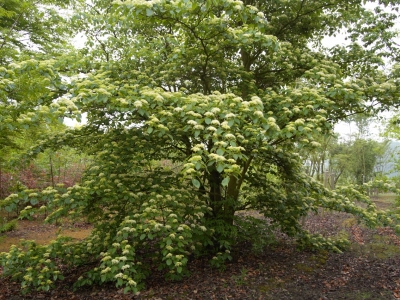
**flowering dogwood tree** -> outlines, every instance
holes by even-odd
[[[258,220],[243,220],[235,218],[235,211],[252,209],[259,211],[271,221],[261,232],[276,228],[299,239],[299,245],[321,247],[337,250],[346,242],[311,235],[301,227],[301,218],[319,207],[352,213],[371,226],[390,224],[392,220],[386,213],[378,212],[361,188],[343,187],[331,192],[305,173],[297,150],[319,148],[318,137],[330,134],[334,123],[351,114],[386,109],[395,104],[399,95],[399,53],[393,28],[399,1],[384,1],[372,11],[362,5],[363,1],[328,0],[324,1],[282,0],[275,1],[235,0],[195,1],[185,0],[121,1],[93,0],[93,6],[85,5],[75,17],[75,22],[88,38],[81,60],[75,63],[82,75],[72,82],[68,94],[70,106],[87,116],[87,125],[44,140],[30,154],[46,147],[72,146],[92,154],[95,162],[87,171],[81,183],[67,190],[51,188],[24,196],[45,199],[53,212],[48,218],[49,222],[64,216],[75,217],[87,216],[94,225],[92,235],[77,244],[60,239],[49,246],[30,246],[26,254],[15,248],[3,256],[4,273],[16,273],[26,287],[33,286],[46,291],[60,275],[59,264],[74,266],[90,262],[94,267],[80,277],[77,286],[113,280],[127,291],[137,291],[155,265],[173,279],[185,275],[188,258],[211,253],[212,263],[218,266],[230,257],[231,247],[247,233],[261,226]],[[321,44],[322,38],[344,30],[350,40],[346,45],[324,48]],[[17,201],[21,195],[11,195],[3,205]],[[21,215],[31,215],[35,208],[27,207]],[[359,207],[353,200],[366,202],[366,208]]]

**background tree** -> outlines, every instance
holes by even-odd
[[[329,136],[322,140],[321,147],[310,152],[306,150],[302,155],[306,169],[308,174],[331,188],[335,188],[338,183],[343,184],[353,183],[356,184],[362,184],[374,179],[377,174],[384,175],[384,171],[389,171],[385,169],[389,162],[389,141],[387,140],[381,142],[370,139],[357,138],[346,140],[340,139],[336,136]],[[354,136],[358,136],[357,132]]]
[[[383,156],[386,150],[387,150],[388,142],[380,143],[376,141],[370,140],[357,139],[352,146],[349,167],[349,173],[353,175],[357,184],[362,184],[370,180],[374,177],[375,173],[375,168],[379,157]]]
[[[358,184],[362,184],[371,180],[378,174],[383,175],[383,167],[389,163],[390,150],[390,144],[389,140],[383,140],[381,141],[371,138],[372,125],[378,121],[376,117],[364,114],[357,114],[359,115],[350,116],[346,121],[357,129],[349,136],[347,140],[342,141],[338,150],[343,154],[339,157],[339,161],[344,158],[348,162],[343,165],[345,171],[344,176],[348,182],[354,182]]]
[[[397,109],[391,119],[387,121],[385,125],[385,129],[383,135],[391,141],[391,151],[392,155],[389,158],[392,164],[391,163],[391,167],[390,171],[394,174],[394,176],[398,186],[399,182],[399,175],[398,173],[400,169],[399,158],[398,153],[399,155],[399,141],[400,137],[399,124],[400,124],[398,111]]]
[[[268,231],[277,228],[299,239],[299,246],[324,247],[338,251],[343,242],[311,235],[302,228],[300,220],[310,211],[316,211],[321,207],[353,213],[372,226],[391,222],[363,193],[350,187],[343,187],[332,192],[306,174],[298,150],[320,148],[317,137],[330,134],[334,123],[350,114],[387,108],[396,103],[399,93],[397,68],[382,72],[383,58],[396,61],[399,52],[393,45],[395,13],[388,13],[378,9],[390,4],[398,11],[398,1],[383,2],[375,11],[367,10],[360,1],[217,1],[99,1],[83,6],[75,17],[76,24],[88,37],[87,60],[79,62],[88,73],[84,76],[76,76],[69,89],[70,105],[89,115],[85,126],[49,138],[27,154],[31,155],[47,147],[54,149],[64,144],[81,149],[94,156],[94,162],[80,184],[61,193],[53,188],[33,193],[30,197],[48,200],[48,208],[53,210],[48,221],[64,216],[87,216],[95,227],[90,237],[79,243],[68,243],[62,238],[48,247],[28,246],[30,255],[23,255],[15,248],[1,259],[5,274],[16,273],[23,286],[49,290],[60,265],[81,265],[91,262],[95,267],[80,277],[77,286],[113,280],[127,291],[137,291],[150,271],[150,261],[173,280],[186,274],[186,266],[190,256],[212,254],[212,263],[218,266],[231,257],[232,246],[247,233],[237,228],[236,210],[256,209],[272,221],[262,227]],[[343,26],[349,31],[350,45],[325,49],[319,45],[322,38],[339,30]],[[9,206],[22,195],[12,195],[3,202]],[[170,160],[176,168],[164,167],[158,162]],[[356,199],[367,204],[366,210],[348,199]],[[255,220],[248,219],[241,228],[253,227]],[[21,215],[29,215],[34,211],[30,206]],[[259,233],[247,239],[261,240]],[[377,35],[376,26],[386,33]]]
[[[67,44],[67,37],[71,32],[64,16],[66,13],[72,1],[48,0],[40,0],[36,1],[30,0],[23,1],[13,0],[2,0],[0,8],[0,63],[3,67],[16,60],[20,60],[21,54],[31,54],[35,55],[42,54],[58,54]]]
[[[2,0],[0,4],[0,171],[3,175],[0,180],[1,197],[7,195],[4,188],[9,184],[3,180],[13,172],[16,176],[18,165],[10,165],[12,158],[23,151],[37,142],[50,127],[54,130],[61,130],[59,124],[65,113],[56,114],[60,105],[66,110],[77,109],[65,99],[58,99],[66,90],[65,83],[59,73],[60,69],[65,71],[67,63],[63,56],[71,48],[68,43],[72,33],[67,16],[67,10],[74,1],[62,1],[52,0],[28,1]]]

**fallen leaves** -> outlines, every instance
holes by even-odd
[[[396,288],[393,291],[393,295],[395,298],[396,299],[400,299],[400,279],[396,280],[395,279],[396,284]]]
[[[392,228],[384,227],[386,228],[378,228],[377,230],[379,234],[384,235],[390,238],[391,242],[396,245],[400,247],[400,238],[397,236]]]
[[[364,245],[364,242],[362,236],[362,232],[359,226],[355,225],[351,227],[351,233],[353,238],[358,244],[363,245]]]

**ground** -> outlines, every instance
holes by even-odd
[[[342,254],[331,253],[324,251],[298,251],[291,239],[278,234],[279,242],[260,253],[253,253],[249,244],[239,245],[234,252],[234,260],[223,270],[212,269],[206,260],[194,260],[189,263],[191,276],[179,282],[165,281],[161,275],[156,273],[146,281],[146,290],[135,295],[125,294],[112,285],[95,286],[74,291],[71,290],[71,285],[78,275],[77,270],[72,270],[65,281],[59,284],[56,289],[48,293],[34,293],[23,296],[19,294],[19,285],[6,278],[0,278],[0,300],[35,299],[97,299],[151,299],[155,300],[166,299],[300,299],[353,299],[400,299],[400,240],[391,229],[385,228],[371,230],[357,223],[355,219],[343,213],[322,212],[318,215],[309,215],[304,224],[311,232],[319,232],[327,236],[347,236],[351,242],[350,248]],[[25,221],[14,231],[7,234],[0,242],[0,251],[4,251],[3,247],[8,245],[10,240],[14,242],[20,237],[35,238],[44,243],[55,236],[58,227],[51,225],[43,225],[39,222],[31,222]],[[63,233],[80,239],[90,231],[90,226],[78,223],[63,229]],[[392,209],[393,198],[389,195],[376,200],[377,206]]]

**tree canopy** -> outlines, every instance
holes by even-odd
[[[51,105],[55,99],[66,92],[66,88],[58,71],[60,63],[59,58],[70,48],[68,41],[72,33],[68,26],[68,18],[64,16],[71,1],[31,1],[2,0],[0,4],[0,113],[0,162],[7,159],[7,153],[18,148],[18,138],[24,135],[26,130],[45,126],[50,123],[57,123],[57,116],[56,111]]]
[[[43,53],[56,52],[61,50],[66,44],[66,33],[70,32],[67,25],[66,20],[60,13],[60,10],[66,12],[71,1],[47,0],[41,0],[37,1],[29,0],[22,1],[14,0],[2,0],[0,3],[0,60],[1,66],[9,63],[14,59],[18,58],[22,52],[35,53],[39,52]]]
[[[81,183],[67,190],[54,188],[33,192],[28,197],[46,199],[51,213],[49,221],[65,216],[72,217],[86,216],[95,226],[90,237],[79,243],[66,243],[62,238],[48,247],[30,246],[26,255],[14,248],[2,258],[5,274],[13,273],[23,281],[23,287],[49,288],[60,275],[59,264],[79,265],[89,262],[95,267],[80,277],[77,286],[113,280],[127,291],[138,291],[154,264],[173,280],[185,274],[188,259],[197,255],[211,255],[213,264],[218,265],[231,258],[230,249],[252,228],[267,230],[278,229],[299,239],[299,245],[321,247],[339,251],[345,242],[311,235],[302,228],[300,219],[310,211],[317,212],[320,207],[352,213],[371,226],[393,223],[389,215],[378,211],[366,195],[366,188],[342,187],[332,192],[305,173],[299,151],[316,149],[321,135],[330,135],[334,124],[352,114],[384,110],[397,105],[400,90],[399,77],[399,50],[395,43],[396,32],[393,28],[400,1],[381,1],[372,11],[366,8],[363,1],[328,0],[324,1],[284,0],[276,1],[236,0],[194,1],[186,0],[126,1],[93,0],[91,4],[82,4],[72,21],[88,37],[87,46],[73,63],[68,65],[71,81],[62,101],[53,101],[54,111],[66,115],[87,113],[87,124],[45,139],[27,154],[32,155],[44,149],[69,145],[93,155],[94,163],[87,171]],[[235,212],[250,209],[259,211],[271,222],[262,226],[254,219],[237,219]],[[327,48],[322,45],[322,38],[344,31],[350,43]],[[2,206],[10,205],[21,197],[15,194],[4,200]],[[28,206],[21,215],[33,214],[34,208]],[[366,209],[356,205],[355,200],[367,203]]]

